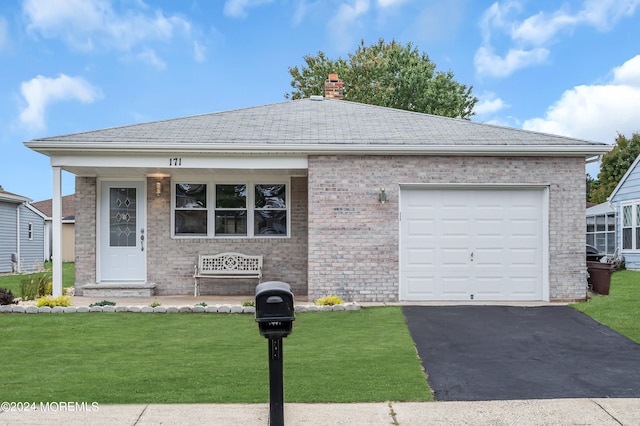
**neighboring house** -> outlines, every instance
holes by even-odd
[[[611,194],[608,199],[609,203],[613,206],[618,218],[617,223],[616,241],[621,253],[625,260],[625,267],[629,269],[640,269],[640,160],[640,156],[638,156],[628,170]]]
[[[586,243],[597,248],[599,252],[610,255],[614,254],[617,246],[616,241],[616,216],[614,208],[609,202],[607,202],[587,208],[586,213]]]
[[[586,297],[585,222],[585,160],[609,151],[609,145],[570,138],[320,97],[263,106],[32,140],[26,146],[51,158],[55,193],[60,194],[62,169],[76,174],[76,292],[81,294],[85,285],[95,288],[146,288],[159,294],[190,294],[193,290],[193,269],[199,255],[233,252],[264,256],[263,279],[290,282],[295,294],[313,299],[331,294],[355,301],[440,300],[513,301],[581,300]],[[256,281],[212,280],[202,285],[202,293],[253,295]]]
[[[30,199],[16,194],[0,190],[0,273],[15,272],[29,272],[44,268],[44,216],[29,204]]]
[[[62,262],[75,262],[75,194],[62,196]],[[32,203],[32,205],[46,216],[45,227],[45,255],[46,259],[52,259],[53,241],[53,235],[52,224],[53,216],[52,199]]]

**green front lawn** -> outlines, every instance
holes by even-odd
[[[615,330],[638,343],[640,343],[640,272],[624,270],[612,273],[610,292],[608,296],[594,295],[589,301],[570,305],[575,309],[580,311],[586,314],[605,325]]]
[[[2,338],[0,358],[9,369],[0,383],[0,394],[5,401],[85,401],[102,403],[243,403],[268,401],[268,347],[252,315],[107,313],[81,314],[1,314]],[[424,401],[433,399],[400,308],[386,307],[353,311],[304,313],[298,314],[292,335],[284,339],[285,401],[292,402]]]
[[[51,262],[47,262],[45,265],[45,270],[46,271],[32,274],[16,274],[0,276],[0,288],[10,289],[14,297],[21,297],[20,288],[21,281],[26,279],[37,278],[44,275],[48,275],[51,279]],[[75,263],[71,262],[62,263],[63,287],[73,287],[74,285]]]

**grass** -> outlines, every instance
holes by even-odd
[[[259,335],[253,316],[237,315],[188,314],[86,313],[76,314],[0,315],[3,342],[0,346],[0,358],[9,369],[0,383],[0,395],[7,401],[94,401],[101,403],[246,403],[268,401],[268,341]],[[283,342],[285,397],[286,402],[321,402],[416,401],[432,400],[431,394],[400,308],[386,307],[350,312],[323,312],[298,314],[292,335]]]
[[[605,325],[633,340],[640,344],[640,272],[624,270],[612,274],[610,290],[610,294],[606,296],[594,295],[589,301],[570,305],[575,309],[584,313]]]
[[[47,262],[45,265],[45,271],[31,274],[13,274],[0,276],[0,288],[10,289],[14,297],[20,297],[20,287],[21,281],[25,279],[36,278],[47,274],[51,277],[51,262]],[[63,287],[74,287],[75,263],[71,262],[62,263]]]

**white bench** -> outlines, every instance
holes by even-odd
[[[194,297],[200,294],[200,279],[205,278],[230,278],[235,279],[254,278],[258,279],[259,284],[262,279],[262,266],[263,260],[261,255],[255,256],[251,256],[239,253],[228,252],[215,255],[199,255],[198,262],[195,266],[194,281]]]

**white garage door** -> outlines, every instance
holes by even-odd
[[[543,299],[544,274],[543,245],[547,244],[542,232],[546,229],[545,194],[543,189],[506,188],[502,189],[401,189],[401,234],[400,299],[410,301],[452,301],[471,300],[494,301],[527,301]]]

